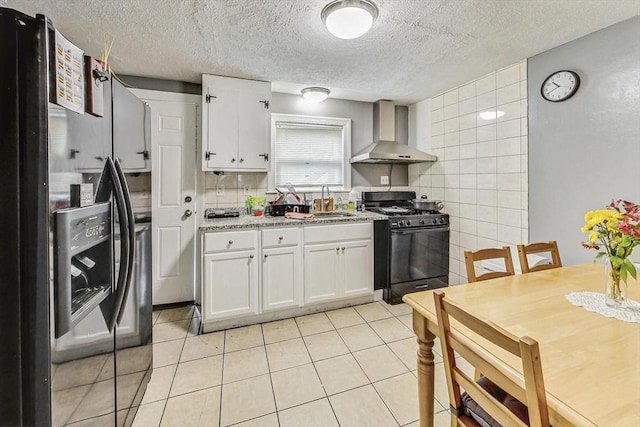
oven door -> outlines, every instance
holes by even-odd
[[[409,283],[416,287],[423,285],[428,285],[429,279],[435,279],[443,282],[441,286],[446,286],[449,269],[449,226],[442,227],[401,229],[391,230],[390,255],[390,285]]]

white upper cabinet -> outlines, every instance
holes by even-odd
[[[270,159],[270,119],[271,83],[208,75],[203,75],[202,85],[203,89],[203,171],[259,172],[269,171]]]
[[[149,106],[116,80],[112,84],[113,90],[113,131],[114,157],[119,159],[124,171],[143,172],[151,170],[150,153],[150,111]]]

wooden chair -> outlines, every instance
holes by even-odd
[[[550,241],[547,243],[542,242],[525,245],[519,244],[517,246],[521,269],[523,274],[526,273],[555,268],[562,267],[561,261],[556,241]],[[528,261],[527,254],[545,253],[547,252],[551,254],[551,264],[546,264],[530,267]]]
[[[549,427],[548,410],[538,343],[534,340],[526,336],[519,338],[489,321],[484,320],[469,312],[447,298],[442,290],[435,290],[434,297],[450,402],[451,426],[469,426],[488,425]],[[523,375],[509,367],[477,344],[479,336],[521,359]],[[478,371],[483,372],[483,376],[476,382],[458,367],[456,361],[456,354],[464,359]],[[465,335],[451,325],[450,317],[465,327]],[[466,392],[461,394],[461,388]]]
[[[464,253],[468,282],[474,282],[486,280],[499,277],[509,276],[515,274],[510,250],[508,246],[505,246],[501,248],[495,248],[483,249],[476,251],[465,251]],[[475,266],[475,262],[490,259],[500,259],[501,257],[504,261],[506,271],[502,272],[492,271],[476,276]]]

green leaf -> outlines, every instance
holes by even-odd
[[[612,256],[611,258],[610,256],[611,263],[614,268],[619,269],[623,262],[623,259],[617,256]]]
[[[633,278],[636,279],[637,277],[637,272],[635,266],[629,259],[625,259],[625,261],[624,261],[626,269]]]

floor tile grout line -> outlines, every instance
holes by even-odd
[[[398,421],[388,407],[387,403],[382,398],[377,391],[375,384],[389,379],[398,376],[406,374],[406,372],[372,382],[371,380],[355,357],[354,353],[385,345],[394,355],[394,357],[398,358],[404,366],[408,368],[410,373],[412,372],[410,368],[406,366],[406,365],[391,348],[389,344],[407,339],[406,337],[391,341],[388,342],[384,340],[376,330],[371,327],[370,323],[375,321],[388,319],[391,318],[397,318],[405,328],[411,330],[403,321],[398,318],[401,316],[406,316],[408,313],[399,314],[397,315],[389,310],[383,306],[392,316],[384,318],[369,321],[362,316],[354,306],[350,306],[364,322],[374,333],[377,336],[381,339],[382,343],[380,344],[352,351],[339,331],[351,327],[361,325],[359,324],[351,325],[338,328],[328,315],[326,315],[326,312],[322,312],[327,318],[333,328],[332,330],[337,332],[342,342],[349,352],[341,355],[331,356],[333,357],[317,360],[313,360],[309,351],[305,337],[308,336],[316,335],[327,332],[331,332],[331,330],[327,331],[323,331],[305,335],[303,335],[296,317],[292,318],[294,321],[300,335],[301,336],[282,340],[267,344],[264,339],[264,329],[263,324],[268,322],[261,323],[262,343],[261,345],[250,347],[242,350],[246,350],[251,348],[262,347],[265,353],[265,357],[267,358],[267,368],[269,373],[274,402],[276,409],[275,413],[279,424],[280,424],[279,413],[280,412],[275,404],[275,390],[273,387],[273,382],[271,374],[276,372],[280,372],[284,370],[306,365],[307,363],[286,368],[272,371],[268,354],[266,350],[267,345],[269,345],[291,341],[298,339],[301,339],[303,344],[305,345],[305,349],[316,374],[320,380],[319,374],[316,367],[316,363],[321,361],[330,359],[334,357],[339,357],[348,354],[352,355],[360,368],[365,374],[365,376],[369,382],[367,384],[352,388],[347,389],[331,395],[328,394],[321,380],[320,381],[323,388],[324,393],[323,397],[306,402],[283,409],[286,410],[324,399],[326,399],[329,403],[336,420],[338,420],[337,416],[329,398],[361,387],[365,387],[367,385],[372,385],[395,420],[400,425]],[[184,338],[180,338],[174,340],[167,340],[162,342],[176,341],[181,339],[183,342],[178,359],[178,366],[182,363],[187,363],[180,360],[184,351],[184,348],[186,344],[186,340],[189,338],[188,334],[191,329],[191,325],[195,317],[192,311],[192,317]],[[226,329],[220,332],[224,332],[223,337],[223,346],[222,353],[216,355],[222,355],[222,369],[224,372],[224,362],[225,355],[233,352],[227,352],[226,332],[230,329]],[[221,392],[220,405],[219,422],[221,425],[222,403],[222,387],[225,385],[221,378]],[[168,396],[166,399],[162,399],[165,403],[163,409],[163,418],[168,401],[171,397]],[[173,376],[171,385],[169,391],[173,385],[179,367],[177,366]],[[272,414],[273,413],[263,414],[263,415],[239,422],[240,423]],[[191,393],[196,392],[201,390],[196,390],[179,395],[173,396],[174,397],[180,396]],[[202,358],[217,356],[215,355],[194,359],[195,360],[204,359]],[[201,334],[200,330],[196,332],[196,336]],[[205,387],[204,390],[218,386]],[[238,380],[227,383],[230,384],[242,380]],[[154,325],[155,325],[160,317],[159,314]],[[222,378],[225,376],[223,371],[222,373]],[[166,324],[171,322],[162,322]],[[248,378],[256,378],[254,376]],[[235,350],[234,352],[239,351],[241,350]],[[378,301],[381,305],[383,304],[379,301]],[[177,322],[181,320],[176,320]]]

